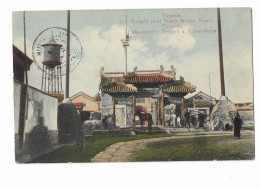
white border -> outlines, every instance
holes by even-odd
[[[197,8],[220,7],[253,7],[253,22],[254,44],[255,97],[259,96],[259,88],[257,84],[259,80],[259,47],[260,35],[259,26],[260,10],[256,0],[187,0],[175,1],[171,0],[149,1],[132,0],[104,1],[97,0],[93,1],[81,1],[77,0],[69,1],[40,0],[36,1],[3,1],[0,8],[1,22],[1,58],[1,72],[0,76],[1,96],[0,100],[1,116],[0,132],[1,146],[1,175],[0,188],[42,188],[46,189],[53,188],[75,188],[79,187],[84,188],[132,188],[201,188],[199,189],[208,188],[258,188],[259,184],[259,176],[256,171],[259,170],[258,151],[256,147],[256,160],[254,161],[232,161],[210,162],[187,162],[121,163],[79,164],[38,164],[20,165],[14,163],[14,150],[12,88],[13,84],[12,79],[12,28],[11,11],[33,10],[99,9],[150,8]],[[255,98],[256,133],[258,130],[258,120],[257,116],[259,104],[259,100]],[[256,136],[256,146],[259,140]]]

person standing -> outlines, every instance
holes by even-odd
[[[79,113],[80,120],[81,122],[77,124],[76,129],[76,145],[79,150],[83,151],[84,149],[85,140],[84,133],[84,120],[82,110],[80,110]]]
[[[204,125],[205,119],[204,112],[201,112],[199,115],[199,127],[203,127]]]
[[[108,116],[107,115],[104,115],[103,119],[102,117],[102,123],[104,128],[107,129],[108,128],[108,124],[107,120]]]
[[[187,123],[190,129],[190,110],[189,112],[187,108],[186,111],[184,115],[186,120],[185,125],[185,129],[186,127]]]
[[[169,127],[171,127],[171,114],[169,110],[169,113],[167,115],[167,120],[166,120],[168,124]]]
[[[243,122],[241,118],[240,117],[239,113],[237,112],[235,117],[233,121],[234,127],[234,137],[239,138],[240,138],[241,134],[240,132]]]
[[[114,126],[113,119],[113,115],[108,114],[107,122],[108,128],[109,133],[114,133]]]
[[[180,117],[178,115],[177,120],[177,127],[178,127],[182,126],[180,124]]]
[[[172,126],[175,127],[176,127],[176,115],[177,114],[173,113],[171,118]]]
[[[195,116],[193,114],[191,117],[191,122],[194,128],[195,124]]]
[[[204,125],[206,116],[204,112],[201,112],[199,115],[199,127],[202,127],[205,131],[206,133],[207,130],[205,126]]]

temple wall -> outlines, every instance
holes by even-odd
[[[58,100],[36,89],[29,86],[26,89],[26,86],[20,83],[14,82],[14,114],[15,148],[16,162],[23,162],[36,156],[42,153],[46,150],[58,144],[58,129],[57,122]],[[23,117],[25,121],[24,128],[23,127]]]

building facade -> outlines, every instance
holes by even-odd
[[[193,96],[184,100],[185,102],[185,109],[191,112],[191,116],[194,116],[197,121],[198,121],[199,115],[200,114],[202,113],[206,115],[207,122],[209,119],[212,109],[216,104],[217,103],[217,99],[201,91],[199,92]]]
[[[71,97],[70,96],[70,100],[71,100],[73,104],[82,104],[82,111],[87,111],[100,112],[100,110],[97,100],[92,97],[82,92],[80,92],[76,94]]]

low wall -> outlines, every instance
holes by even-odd
[[[55,98],[32,87],[22,84],[18,82],[14,81],[14,109],[15,143],[15,154],[17,162],[22,162],[26,159],[37,156],[37,154],[42,154],[42,152],[58,144],[58,129],[57,122],[58,100]]]

